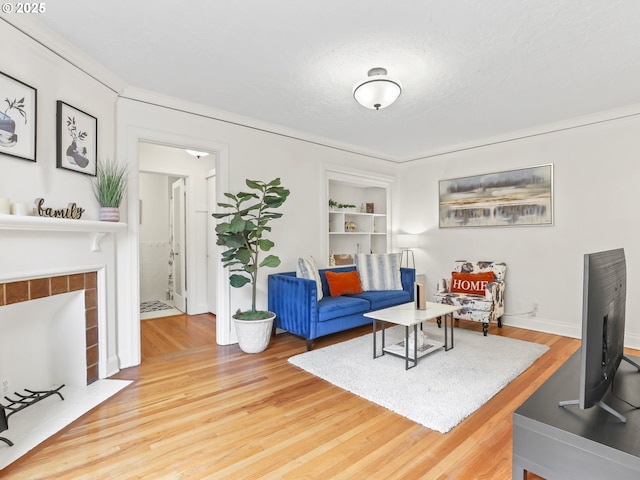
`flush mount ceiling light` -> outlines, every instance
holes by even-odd
[[[197,157],[198,159],[206,156],[210,154],[207,152],[203,152],[191,150],[186,150],[186,152],[193,156]]]
[[[354,86],[353,95],[357,102],[367,108],[378,110],[387,107],[397,100],[402,90],[400,83],[387,77],[387,69],[378,67],[369,70],[367,79],[359,83]]]

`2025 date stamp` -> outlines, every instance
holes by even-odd
[[[17,14],[41,14],[46,12],[46,3],[42,2],[30,2],[24,3],[20,2],[16,3],[4,2],[1,7],[1,11],[6,14],[14,13]]]

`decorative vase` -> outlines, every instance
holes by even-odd
[[[120,218],[119,211],[119,207],[101,207],[100,209],[99,218],[101,221],[105,221],[118,222]]]
[[[271,312],[271,316],[265,319],[253,320],[240,320],[233,317],[236,328],[239,346],[244,353],[259,353],[265,350],[268,346],[272,332],[273,322],[275,318],[275,314]]]

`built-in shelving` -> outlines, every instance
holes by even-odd
[[[358,253],[386,253],[388,249],[388,234],[390,222],[387,214],[389,192],[387,187],[369,184],[365,181],[353,182],[342,180],[329,180],[328,187],[329,198],[335,202],[357,205],[357,208],[330,208],[328,212],[328,227],[329,265],[347,263]]]

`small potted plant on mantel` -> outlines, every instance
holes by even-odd
[[[216,226],[217,244],[228,248],[222,254],[221,260],[224,267],[230,267],[230,285],[238,289],[250,283],[252,290],[252,298],[251,309],[244,311],[238,310],[233,316],[240,348],[246,353],[258,353],[264,351],[268,345],[275,316],[273,312],[257,310],[256,303],[258,272],[260,267],[277,267],[281,263],[278,257],[271,254],[260,260],[260,253],[269,251],[275,244],[264,237],[264,233],[272,231],[269,222],[283,215],[273,211],[285,202],[289,194],[289,190],[281,186],[280,177],[267,183],[246,179],[246,185],[254,191],[224,194],[232,203],[218,203],[219,207],[230,209],[228,213],[213,213],[215,219],[228,219]]]
[[[118,222],[120,218],[119,207],[123,198],[127,183],[127,170],[125,165],[121,165],[112,160],[99,160],[96,166],[96,176],[93,180],[93,190],[96,198],[100,205],[100,220]]]

